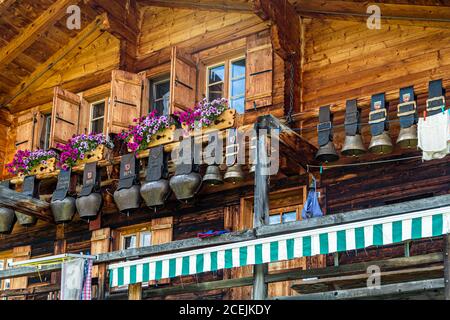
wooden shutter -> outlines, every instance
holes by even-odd
[[[55,87],[54,91],[53,104],[51,123],[50,143],[50,147],[55,148],[58,143],[65,143],[76,134],[80,133],[80,119],[82,98],[76,94],[63,89],[59,87]]]
[[[110,244],[111,232],[110,228],[106,228],[102,229],[96,230],[92,232],[91,241],[91,255],[95,255],[109,252]],[[98,277],[98,266],[94,264],[93,271],[93,277]]]
[[[247,40],[246,67],[246,110],[251,110],[257,108],[272,105],[273,70],[273,51],[269,32],[262,32],[257,34],[249,36]]]
[[[173,231],[173,217],[165,217],[163,218],[153,219],[151,223],[152,237],[152,245],[167,243],[172,241]],[[170,283],[170,279],[163,279],[156,282],[159,284],[166,284]],[[156,283],[155,281],[150,281],[150,286]]]
[[[28,260],[31,258],[31,246],[25,246],[21,247],[17,247],[13,249],[13,262]],[[16,278],[12,278],[11,281],[11,289],[23,289],[27,288],[28,284],[28,277],[20,277]]]
[[[29,111],[25,113],[20,115],[19,115],[17,120],[16,135],[16,143],[15,141],[16,150],[33,150],[39,147],[39,130],[42,125],[42,118],[40,113],[36,111]]]
[[[183,54],[175,47],[172,48],[171,67],[171,78],[170,99],[171,113],[193,107],[195,103],[197,72],[197,68],[195,64],[188,55]]]
[[[118,133],[128,129],[129,125],[133,125],[133,119],[140,117],[142,112],[142,101],[143,79],[142,74],[135,74],[120,70],[112,70],[111,93],[111,99],[110,108],[108,114],[109,123],[108,124],[108,133]]]

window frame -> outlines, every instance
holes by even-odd
[[[95,132],[98,133],[105,133],[105,125],[107,118],[106,116],[107,112],[107,107],[108,99],[106,98],[103,99],[95,101],[90,103],[90,108],[89,125],[89,129],[90,133],[93,132],[93,123],[98,120],[103,119],[103,125],[102,132]],[[94,107],[95,106],[102,103],[104,104],[104,111],[103,116],[95,118],[93,117]]]
[[[134,248],[141,248],[141,234],[143,233],[150,232],[150,242],[152,242],[153,236],[152,231],[151,224],[146,224],[144,225],[136,226],[122,229],[118,230],[119,234],[119,249],[121,250],[125,250],[125,238],[131,236],[136,236],[136,247]]]
[[[227,66],[228,60],[224,60],[217,63],[208,65],[206,67],[206,97],[208,101],[209,99],[210,86],[217,85],[215,84],[223,83],[223,94],[227,93]],[[210,70],[219,66],[223,66],[224,68],[224,77],[223,81],[213,82],[215,83],[209,83],[209,74]]]
[[[247,56],[243,55],[235,58],[229,59],[229,69],[228,90],[228,96],[227,98],[231,107],[231,100],[234,98],[231,96],[232,92],[232,81],[243,79],[244,79],[244,92],[242,95],[236,96],[238,97],[233,99],[235,99],[244,98],[244,114],[245,112],[246,91],[246,87],[247,75],[246,73],[247,69],[246,62],[246,57]],[[245,62],[245,71],[243,75],[242,76],[235,79],[232,78],[232,69],[233,63],[240,60],[244,60]]]
[[[148,77],[147,79],[149,88],[148,90],[149,98],[148,96],[149,104],[149,109],[148,111],[149,113],[156,109],[152,106],[158,101],[164,101],[164,98],[156,99],[155,100],[156,85],[167,82],[169,85],[169,89],[168,110],[168,114],[163,114],[165,115],[169,115],[171,111],[171,102],[170,95],[172,90],[171,83],[171,76],[170,72],[168,73],[161,74],[158,76],[152,77]]]

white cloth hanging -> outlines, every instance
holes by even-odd
[[[81,296],[83,288],[84,264],[85,259],[75,259],[67,261],[62,264],[61,289],[61,300],[81,300]]]
[[[430,116],[425,119],[423,118],[419,118],[418,127],[418,146],[423,152],[423,160],[443,159],[450,151],[450,112],[446,111]]]

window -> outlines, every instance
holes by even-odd
[[[91,105],[91,113],[90,132],[95,133],[103,133],[104,129],[105,110],[106,102],[104,99],[103,101],[99,101],[92,104]]]
[[[227,60],[218,64],[207,67],[207,81],[206,96],[209,101],[220,98],[227,98],[229,101],[230,107],[234,109],[239,113],[244,113],[245,109],[245,86],[246,64],[245,58],[241,57],[233,59]]]
[[[293,207],[288,207],[276,209],[270,211],[269,219],[269,223],[270,225],[286,223],[295,221],[299,220],[300,214],[300,207],[298,206],[291,206]]]
[[[152,234],[149,226],[142,226],[140,227],[135,227],[131,229],[126,229],[120,232],[121,244],[120,249],[123,250],[142,247],[149,246],[152,244]]]
[[[42,127],[42,131],[40,139],[40,144],[39,148],[45,150],[47,150],[50,146],[50,142],[51,118],[51,114],[45,114],[43,120],[44,122]]]
[[[13,259],[11,258],[0,258],[0,270],[5,270],[9,268],[8,265],[13,262]],[[11,281],[10,279],[6,279],[4,280],[0,280],[0,290],[7,290],[11,288]]]
[[[170,76],[167,75],[165,76],[150,80],[150,102],[151,110],[149,111],[157,110],[158,114],[163,115],[168,115],[170,112]]]

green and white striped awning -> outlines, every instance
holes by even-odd
[[[404,241],[439,236],[450,232],[450,206],[429,210],[351,223],[287,234],[194,250],[124,262],[110,265],[110,286],[114,287],[137,283],[195,274],[223,269],[274,262],[321,254],[326,254],[375,246],[387,245]]]

